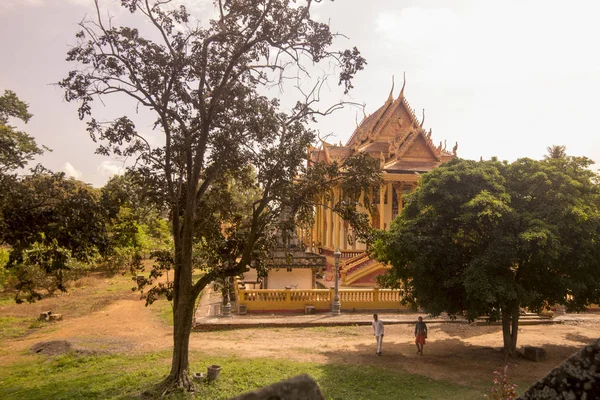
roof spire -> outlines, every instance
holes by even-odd
[[[394,98],[393,97],[394,86],[395,84],[394,79],[394,75],[392,75],[392,87],[388,98],[388,102],[393,102]]]
[[[422,120],[420,126],[422,129],[425,119],[425,109],[423,108],[422,116]]]
[[[403,84],[400,94],[400,96],[403,96],[404,94],[404,90],[406,83],[406,74],[404,70],[403,79]]]

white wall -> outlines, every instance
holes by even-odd
[[[297,289],[312,289],[312,269],[308,268],[298,268],[292,269],[290,273],[284,268],[278,269],[280,270],[270,269],[268,276],[268,289],[285,289],[286,286],[298,285]]]
[[[243,281],[248,282],[255,282],[257,279],[257,273],[256,269],[252,268],[250,268],[249,271],[243,273]]]

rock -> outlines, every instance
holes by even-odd
[[[63,340],[57,340],[51,341],[37,343],[32,346],[31,349],[32,352],[38,354],[53,355],[57,355],[69,353],[72,349],[72,345],[70,342]]]
[[[537,362],[546,360],[547,356],[546,352],[543,348],[537,347],[525,347],[523,356],[527,359],[533,361]]]
[[[62,314],[50,314],[48,320],[51,321],[59,321],[63,319]]]
[[[230,400],[255,400],[270,399],[277,400],[281,399],[290,400],[323,400],[325,399],[319,387],[314,379],[307,375],[303,374],[271,385],[255,391],[246,393],[236,397]]]
[[[600,399],[600,339],[599,339],[574,354],[547,375],[532,386],[518,398],[522,400],[537,399]]]
[[[45,311],[47,312],[42,312],[39,317],[38,320],[48,321],[50,316],[51,314],[52,316],[52,311]]]

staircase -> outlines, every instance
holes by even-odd
[[[353,283],[362,278],[379,270],[388,270],[390,267],[377,261],[372,259],[364,252],[348,260],[343,264],[341,274],[342,282],[340,283],[344,286],[352,286]]]

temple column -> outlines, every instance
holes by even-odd
[[[334,237],[332,249],[338,249],[340,244],[340,218],[338,214],[334,212],[334,231],[333,229]],[[334,191],[334,198],[333,205],[334,205],[339,201],[340,195],[340,188],[335,188]]]
[[[381,184],[379,190],[379,229],[384,229],[385,213],[385,184]]]
[[[386,215],[389,220],[383,222],[385,227],[387,224],[387,229],[389,229],[392,219],[392,212],[393,204],[392,206],[393,198],[392,191],[393,189],[391,181],[390,183],[387,183],[385,192],[386,194],[387,205],[386,206]]]
[[[334,203],[335,193],[332,193],[332,197],[328,202],[329,205],[328,209],[327,236],[327,247],[332,249],[333,245],[334,220],[332,208]]]

